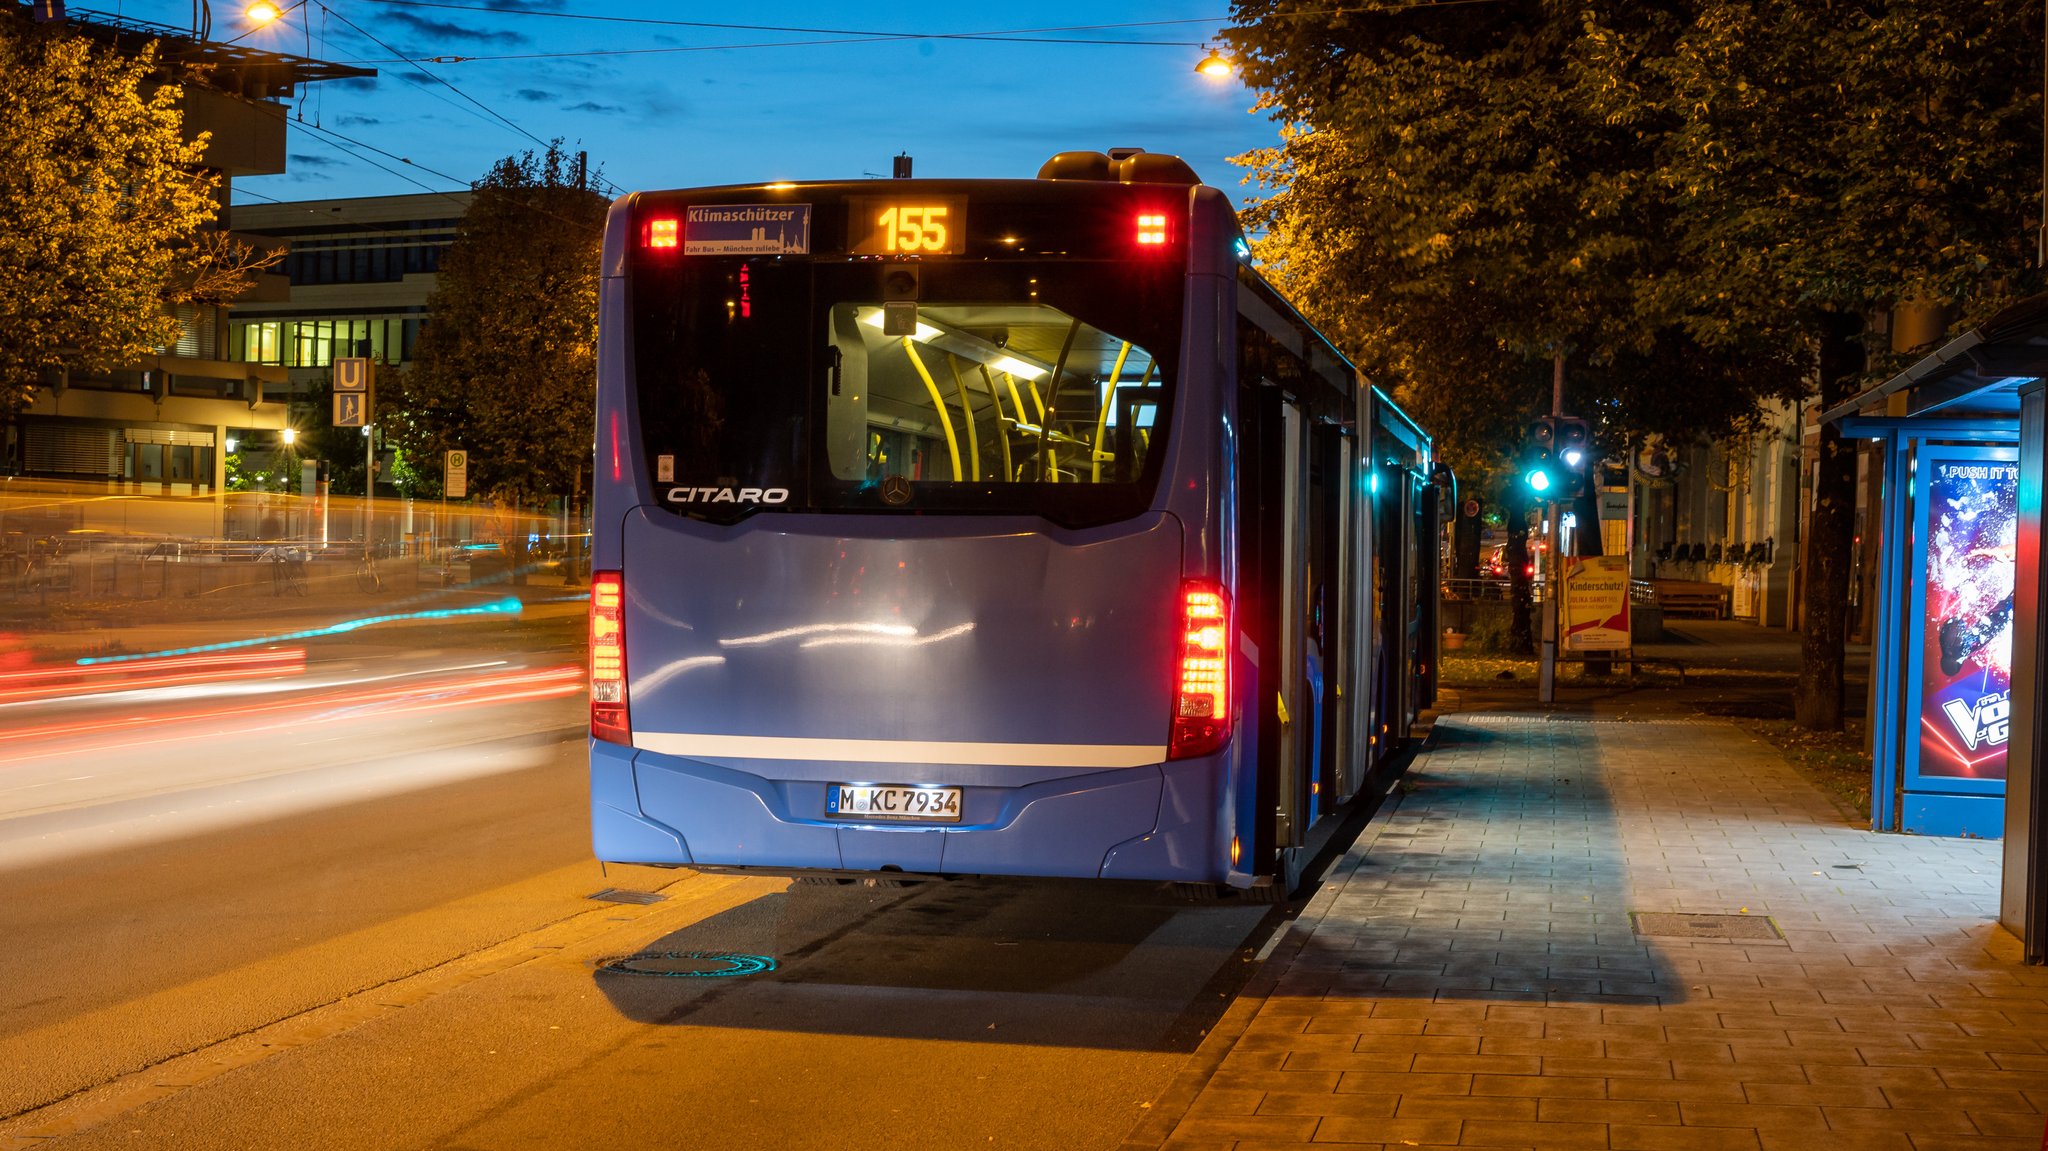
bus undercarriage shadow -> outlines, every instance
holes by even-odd
[[[1253,952],[1281,911],[1258,904],[1193,906],[1162,884],[973,878],[908,883],[901,888],[799,884],[650,942],[633,955],[598,965],[593,982],[621,1014],[638,1022],[810,1033],[1175,1052],[1191,1052],[1253,970]]]

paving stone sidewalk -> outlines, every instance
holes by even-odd
[[[1728,722],[1466,713],[1438,719],[1435,738],[1278,944],[1254,981],[1125,1147],[1207,1151],[1300,1147],[2040,1151],[2048,1146],[2048,968],[2021,965],[2017,941],[1996,925],[2000,859],[1996,842],[1881,835],[1855,828],[1769,746]]]

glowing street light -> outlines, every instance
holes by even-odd
[[[253,24],[260,26],[274,22],[282,16],[282,10],[269,0],[257,0],[244,10],[245,17]]]
[[[1195,68],[1196,73],[1218,80],[1230,78],[1234,71],[1234,64],[1218,51],[1211,49],[1208,54]]]

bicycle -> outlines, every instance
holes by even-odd
[[[359,563],[356,572],[356,577],[359,590],[367,594],[381,593],[386,588],[379,572],[374,555],[366,553]]]
[[[270,560],[273,596],[289,595],[303,597],[307,595],[306,570],[307,558],[304,552],[297,548],[273,548],[265,550],[264,557]]]

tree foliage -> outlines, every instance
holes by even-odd
[[[1445,456],[1465,474],[1483,473],[1513,446],[1525,418],[1549,410],[1553,359],[1566,362],[1566,409],[1598,419],[1608,444],[1635,434],[1728,430],[1763,397],[1796,389],[1798,366],[1765,339],[1704,342],[1642,290],[1673,271],[1673,206],[1657,185],[1649,143],[1670,130],[1651,67],[1682,26],[1665,8],[1625,9],[1605,23],[1573,4],[1516,2],[1440,12],[1382,5],[1338,11],[1293,0],[1241,0],[1231,37],[1265,106],[1284,122],[1282,146],[1247,157],[1273,195],[1247,212],[1250,225],[1265,232],[1255,249],[1271,273],[1437,433]]]
[[[428,460],[457,447],[469,452],[470,483],[479,494],[534,507],[553,495],[572,496],[591,452],[599,259],[606,200],[586,187],[558,139],[543,152],[505,158],[477,183],[456,239],[441,259],[436,290],[410,371],[380,382],[379,406],[402,448]]]
[[[183,139],[178,86],[155,82],[159,66],[153,48],[129,57],[82,39],[0,18],[0,405],[9,412],[24,406],[47,369],[65,367],[102,371],[176,342],[180,329],[166,304],[226,298],[247,284],[247,271],[264,262],[238,243],[208,229],[218,211],[213,196],[217,177],[200,169],[207,138]]]
[[[1870,319],[1903,300],[1942,306],[1967,325],[2039,287],[2031,213],[2041,192],[2038,10],[2003,0],[1709,0],[1606,8],[1565,0],[1515,0],[1469,5],[1374,3],[1336,9],[1302,0],[1237,0],[1230,39],[1283,131],[1282,146],[1248,157],[1274,196],[1248,211],[1267,267],[1438,433],[1452,463],[1469,472],[1512,445],[1516,418],[1543,406],[1551,356],[1567,358],[1566,408],[1598,417],[1606,429],[1692,438],[1735,430],[1769,396],[1840,400],[1901,366]],[[1804,586],[1809,693],[1799,717],[1814,726],[1838,726],[1853,456],[1829,433],[1825,438]]]

